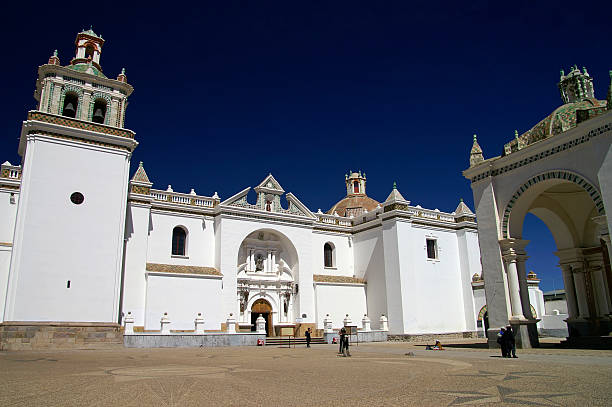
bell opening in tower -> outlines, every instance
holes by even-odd
[[[64,116],[72,118],[75,118],[78,104],[78,96],[73,93],[67,93],[65,96],[62,114]]]
[[[105,119],[106,113],[106,101],[102,100],[99,99],[95,101],[93,110],[94,112],[92,119],[92,121],[98,123],[103,124]]]

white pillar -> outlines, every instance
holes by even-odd
[[[366,313],[364,316],[362,320],[362,330],[366,332],[367,332],[371,331],[370,320]]]
[[[528,242],[518,239],[511,238],[499,241],[503,259],[506,265],[506,270],[508,285],[508,292],[510,299],[510,310],[512,315],[511,319],[516,320],[524,320],[523,307],[521,297],[519,277],[517,263],[519,257],[524,257],[524,253],[523,249]],[[529,303],[525,305],[529,307]]]
[[[510,259],[507,263],[508,283],[509,287],[511,304],[512,319],[523,319],[525,318],[522,312],[522,306],[520,292],[520,286],[518,276],[518,272],[517,268],[516,259]]]
[[[256,320],[256,325],[257,333],[261,334],[265,334],[266,332],[265,323],[265,319],[260,315]]]
[[[344,320],[343,321],[345,328],[346,326],[350,326],[352,325],[352,321],[349,315],[350,314],[346,314],[346,316]]]
[[[272,271],[272,253],[269,249],[268,251],[267,256],[267,266],[265,270],[263,271],[270,272]]]
[[[230,334],[235,334],[236,332],[236,320],[233,315],[233,313],[230,313],[228,318],[226,322],[227,328],[227,333]]]
[[[323,322],[324,324],[324,333],[332,333],[333,331],[332,324],[332,320],[329,314],[326,314],[326,316]]]
[[[198,334],[204,334],[204,320],[201,315],[201,313],[198,313],[196,317],[194,322],[195,326],[195,333]]]
[[[560,267],[561,267],[564,283],[566,296],[566,300],[568,308],[568,319],[574,319],[578,317],[578,312],[576,296],[575,288],[574,283],[573,274],[571,270],[571,266],[567,264],[561,264]]]
[[[380,330],[383,331],[389,331],[388,322],[388,321],[387,317],[383,314],[382,314],[379,320],[380,322]]]
[[[276,251],[272,251],[271,254],[271,270],[272,272],[276,272]]]
[[[522,307],[521,309],[524,317],[528,319],[534,319],[531,309],[529,295],[526,268],[526,260],[529,258],[523,253],[517,256],[517,269],[519,280],[519,287],[521,303]]]
[[[160,328],[162,334],[170,334],[170,324],[171,322],[169,318],[167,313],[164,313],[160,321],[161,326],[161,330]]]
[[[124,330],[124,334],[134,334],[133,325],[134,327],[134,318],[130,311],[128,313],[124,319],[124,325],[125,323]]]

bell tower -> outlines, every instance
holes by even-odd
[[[102,72],[100,58],[104,40],[91,29],[76,34],[76,56],[64,67],[57,51],[39,68],[34,97],[38,102],[37,109],[29,112],[23,123],[18,150],[23,166],[6,300],[4,305],[3,321],[50,323],[58,326],[77,322],[81,325],[107,326],[117,330],[124,242],[124,235],[130,160],[137,143],[134,132],[124,128],[127,99],[133,91],[123,70],[115,79],[108,79]]]

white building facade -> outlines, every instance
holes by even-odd
[[[225,331],[228,318],[236,320],[238,331],[254,330],[257,317],[265,318],[267,335],[278,335],[281,327],[294,327],[299,334],[309,327],[322,330],[325,318],[330,318],[334,329],[343,325],[347,315],[359,326],[366,315],[375,330],[386,317],[390,334],[407,335],[455,333],[475,333],[480,306],[475,305],[472,277],[481,273],[476,217],[462,201],[452,214],[411,205],[394,186],[386,200],[378,202],[366,195],[366,174],[351,172],[345,176],[346,196],[326,213],[310,211],[293,193],[286,193],[271,173],[255,188],[256,202],[248,202],[249,187],[224,200],[217,196],[155,189],[141,162],[130,179],[130,157],[136,146],[135,133],[123,127],[127,100],[132,91],[124,71],[112,80],[103,75],[99,59],[104,40],[90,29],[77,35],[77,55],[68,66],[61,66],[56,54],[40,67],[35,96],[39,104],[24,123],[19,148],[22,165],[3,164],[0,181],[0,307],[3,347],[35,346],[6,334],[10,330],[33,332],[78,327],[75,342],[96,339],[86,332],[116,332],[127,315],[137,331],[158,331],[163,317],[173,331],[192,331],[198,313],[204,321],[204,331]]]

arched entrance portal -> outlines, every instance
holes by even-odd
[[[267,313],[267,334],[274,336],[274,328],[295,326],[295,316],[299,314],[299,303],[297,293],[297,276],[299,276],[299,263],[296,249],[288,237],[278,231],[270,229],[260,229],[246,235],[240,246],[237,258],[237,289],[236,304],[240,311],[238,321],[239,325],[245,329],[248,325],[251,330],[255,330],[255,322],[259,314]]]
[[[251,324],[252,326],[251,331],[256,331],[256,321],[259,316],[261,316],[265,319],[266,323],[266,336],[272,336],[273,331],[272,312],[272,307],[269,302],[263,299],[257,299],[253,304],[251,308]]]

